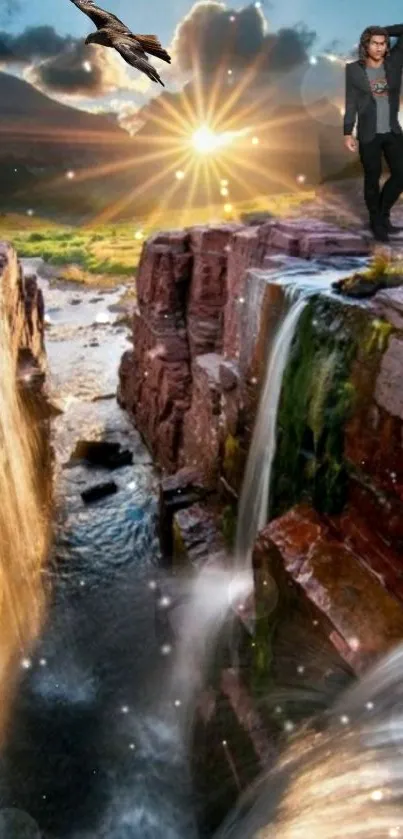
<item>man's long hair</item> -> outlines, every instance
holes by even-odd
[[[388,33],[383,27],[377,26],[369,26],[361,34],[358,48],[359,58],[359,62],[365,62],[368,55],[368,46],[371,38],[376,35],[386,37],[387,48],[386,55],[390,54],[390,39]]]

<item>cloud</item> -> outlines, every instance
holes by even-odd
[[[14,36],[6,32],[0,32],[0,44],[3,44],[8,50],[14,61],[21,63],[26,63],[40,59],[57,56],[76,41],[70,36],[63,37],[57,34],[53,27],[49,26],[39,26],[25,29],[22,33]]]
[[[177,27],[172,44],[174,60],[180,73],[190,73],[197,68],[204,76],[215,72],[223,62],[233,69],[245,69],[257,61],[260,72],[274,72],[285,71],[303,62],[307,57],[307,51],[316,39],[316,33],[308,30],[304,25],[299,24],[291,28],[283,28],[275,33],[268,33],[266,21],[261,9],[252,4],[238,11],[234,11],[216,0],[203,0],[194,5],[188,14]]]
[[[13,53],[8,44],[7,39],[3,39],[3,33],[0,33],[0,64],[8,63],[13,60]]]
[[[113,100],[109,103],[112,111],[116,114],[118,123],[121,127],[125,129],[129,134],[134,135],[144,124],[144,119],[141,118],[141,106],[133,104],[129,102],[122,102],[117,100]]]
[[[94,45],[85,45],[84,40],[66,36],[60,36],[51,25],[26,28],[22,33],[15,36],[0,30],[0,64],[21,64],[26,66],[24,77],[44,92],[66,96],[84,96],[99,97],[117,89],[134,90],[144,94],[150,83],[147,78],[128,70],[122,59],[114,51]]]
[[[46,59],[38,64],[30,66],[25,74],[25,78],[41,90],[66,95],[99,97],[116,90],[116,88],[129,88],[131,83],[124,66],[113,52],[94,45],[86,46],[81,40],[72,43],[59,54]]]

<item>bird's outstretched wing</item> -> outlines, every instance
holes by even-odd
[[[117,50],[127,63],[144,73],[153,81],[164,85],[156,69],[151,65],[145,52],[140,43],[135,40],[133,36],[129,38],[124,36],[119,32],[115,33],[110,33],[110,39],[115,49]]]
[[[75,5],[91,19],[98,29],[108,26],[112,27],[117,31],[126,32],[130,31],[127,26],[114,15],[104,10],[97,6],[90,0],[71,0]]]

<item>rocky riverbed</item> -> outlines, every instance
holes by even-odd
[[[148,548],[152,548],[156,559],[159,545],[155,539],[155,524],[148,526],[157,495],[158,479],[150,457],[138,433],[116,402],[117,374],[120,357],[129,345],[126,322],[127,311],[120,301],[125,291],[124,287],[111,291],[97,290],[53,280],[41,275],[41,262],[24,260],[25,273],[35,270],[45,303],[46,348],[48,368],[47,383],[50,399],[60,412],[52,421],[52,441],[55,453],[55,497],[59,502],[61,539],[83,555],[90,553],[107,561],[114,545],[120,563],[131,562],[136,548],[140,556],[142,539],[149,540]],[[85,439],[119,443],[133,452],[133,463],[112,472],[102,467],[90,467],[70,461],[77,441]],[[88,509],[83,503],[80,492],[112,478],[117,485],[119,492]],[[95,562],[88,567],[89,574],[96,571]]]

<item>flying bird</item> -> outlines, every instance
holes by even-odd
[[[90,0],[70,0],[91,19],[96,26],[98,31],[90,34],[85,40],[85,44],[96,44],[113,48],[120,54],[127,63],[144,73],[154,82],[164,85],[157,71],[150,63],[147,54],[155,56],[171,64],[171,58],[155,35],[147,35],[133,34],[129,28],[113,14],[98,7]]]

